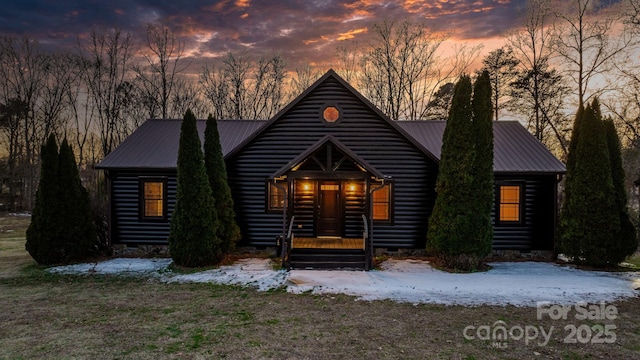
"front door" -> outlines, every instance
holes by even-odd
[[[319,185],[317,232],[317,236],[342,236],[342,207],[340,186],[340,182],[336,181],[323,181],[319,183]]]

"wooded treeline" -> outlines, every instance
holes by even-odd
[[[192,58],[187,55],[184,41],[169,28],[160,24],[149,24],[145,35],[138,39],[118,29],[96,30],[78,39],[76,48],[54,53],[46,51],[30,37],[0,36],[0,173],[3,209],[28,210],[32,209],[39,173],[40,147],[52,132],[60,141],[65,137],[74,149],[80,169],[90,169],[148,118],[182,118],[188,109],[201,118],[265,119],[270,118],[327,70],[308,65],[294,69],[277,53],[262,56],[247,52],[230,52],[194,71]],[[529,0],[522,14],[521,26],[505,36],[505,45],[481,57],[481,47],[458,45],[451,51],[452,34],[432,31],[427,23],[385,19],[370,27],[366,40],[339,42],[331,67],[393,119],[446,119],[449,112],[454,82],[479,66],[488,71],[491,79],[494,120],[517,119],[524,121],[532,133],[562,159],[566,158],[568,143],[576,108],[596,96],[600,99],[605,116],[611,116],[623,141],[625,165],[630,179],[638,175],[640,152],[640,63],[638,56],[640,37],[640,0],[622,0],[614,8],[602,6],[600,0],[573,0],[559,3],[548,0]]]

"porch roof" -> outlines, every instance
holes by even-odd
[[[294,159],[281,168],[271,176],[272,179],[281,177],[308,158],[318,150],[320,149],[328,143],[330,143],[337,148],[353,162],[357,164],[371,174],[377,178],[380,179],[384,178],[384,175],[346,146],[337,139],[331,135],[326,135]]]

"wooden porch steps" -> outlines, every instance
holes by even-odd
[[[366,266],[366,258],[364,250],[360,249],[301,248],[300,248],[292,248],[289,257],[289,266],[293,269],[338,269],[365,270]]]

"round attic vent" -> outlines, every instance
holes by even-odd
[[[331,123],[335,122],[339,119],[340,115],[339,111],[336,107],[332,106],[328,106],[324,109],[323,114],[323,119],[328,122],[332,122]]]

